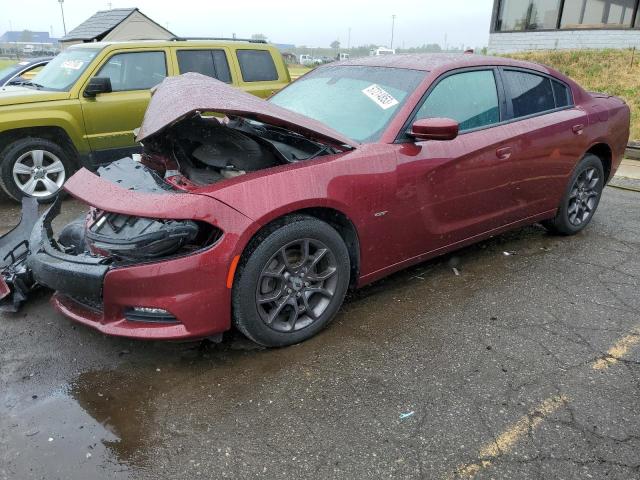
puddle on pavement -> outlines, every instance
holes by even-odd
[[[378,355],[370,348],[362,348],[362,342],[384,343],[399,335],[418,335],[415,318],[433,310],[433,316],[424,317],[419,334],[426,348],[436,350],[445,348],[438,334],[436,318],[446,318],[459,304],[486,287],[486,282],[494,275],[511,275],[508,266],[510,256],[503,255],[503,247],[525,257],[553,250],[555,240],[532,227],[470,247],[452,256],[442,258],[405,270],[351,295],[333,325],[316,337],[303,344],[287,348],[270,350],[261,349],[235,335],[220,345],[161,344],[135,352],[116,370],[82,372],[64,389],[47,398],[27,400],[33,405],[25,408],[15,406],[2,422],[5,426],[7,471],[19,477],[125,478],[154,470],[154,455],[170,441],[209,431],[228,424],[247,408],[260,408],[258,403],[285,393],[292,374],[312,382],[315,376],[327,377],[340,372],[333,365],[337,358]],[[459,277],[452,273],[452,261],[462,273]]]

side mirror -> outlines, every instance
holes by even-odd
[[[457,138],[459,131],[459,123],[453,119],[447,118],[426,118],[417,120],[413,123],[409,135],[413,137],[417,140],[451,140]]]
[[[111,82],[109,77],[92,77],[84,91],[83,95],[86,97],[94,97],[98,94],[104,93],[108,93],[112,92]]]

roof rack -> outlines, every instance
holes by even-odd
[[[266,44],[267,42],[266,40],[256,39],[239,38],[217,37],[179,37],[175,37],[170,40],[173,41],[179,41],[200,40],[204,40],[227,41],[240,41],[254,43],[259,43]]]

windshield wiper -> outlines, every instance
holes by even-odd
[[[24,86],[32,86],[39,90],[44,88],[44,86],[40,84],[32,82],[33,81],[23,81],[25,82],[21,82],[17,85]]]

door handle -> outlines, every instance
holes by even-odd
[[[577,124],[572,127],[572,130],[574,134],[578,135],[582,134],[584,129],[584,125],[582,124]]]
[[[512,148],[510,147],[501,147],[503,148],[498,148],[496,151],[496,156],[501,160],[506,160],[510,158],[512,154]]]

